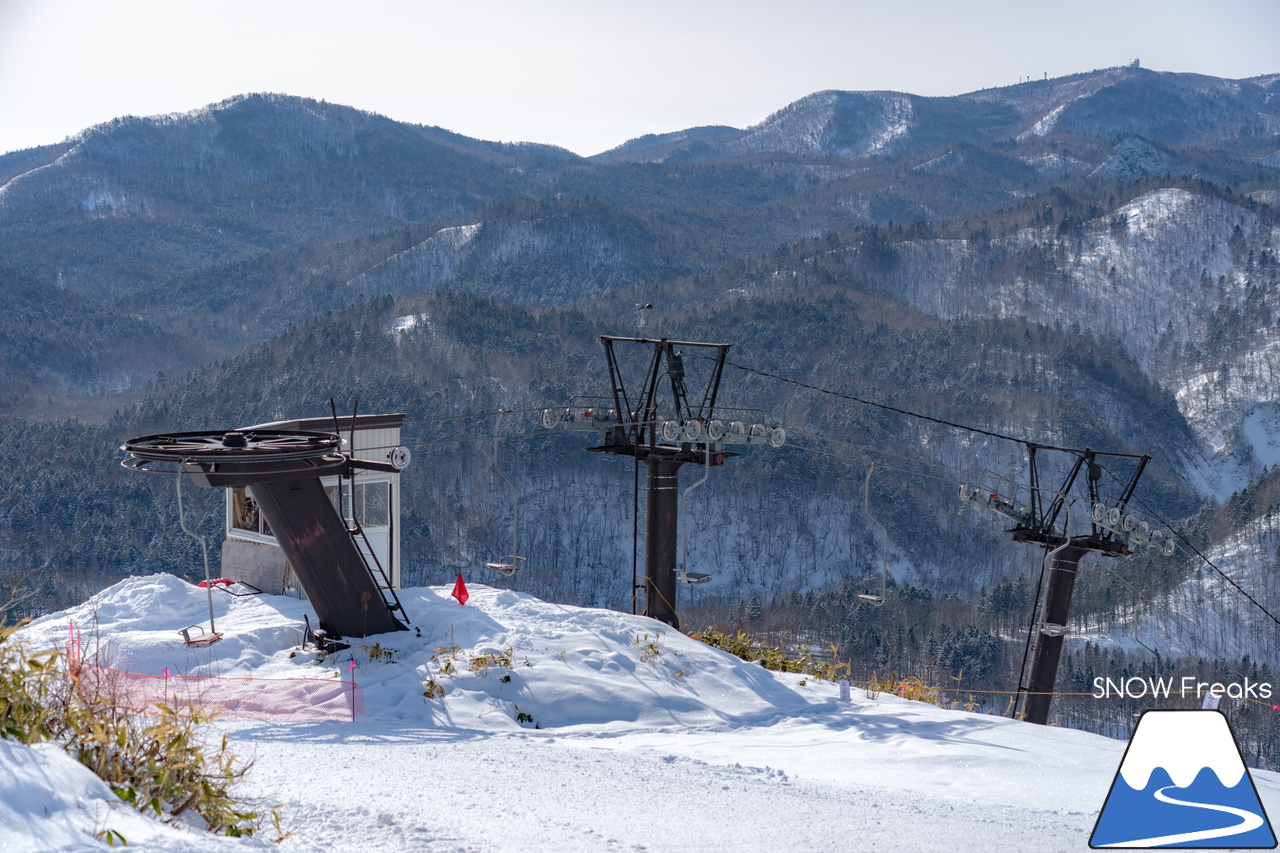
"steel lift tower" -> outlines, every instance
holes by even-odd
[[[1174,553],[1173,539],[1163,530],[1152,530],[1148,522],[1129,511],[1127,507],[1150,456],[1048,447],[1027,443],[1030,479],[1026,505],[996,492],[960,485],[959,498],[1012,520],[1014,526],[1006,531],[1014,541],[1035,544],[1049,551],[1048,581],[1042,602],[1036,604],[1041,617],[1036,626],[1036,641],[1028,679],[1019,685],[1019,693],[1027,693],[1023,718],[1032,723],[1047,724],[1069,613],[1070,604],[1081,558],[1092,552],[1111,559],[1131,554],[1130,545],[1147,545],[1160,548],[1167,557]],[[1038,451],[1058,451],[1076,457],[1060,487],[1046,500],[1040,484]],[[1097,461],[1099,457],[1128,459],[1135,463],[1132,474],[1118,496],[1106,499],[1101,496],[1102,468]],[[1071,493],[1082,471],[1085,475],[1090,524],[1088,533],[1072,533]]]
[[[724,445],[765,443],[776,448],[786,443],[783,429],[743,420],[723,420],[716,417],[719,388],[729,344],[643,338],[602,336],[612,393],[607,398],[575,398],[566,409],[543,411],[543,426],[602,432],[602,442],[588,451],[633,458],[636,462],[633,525],[633,589],[644,589],[644,614],[679,629],[676,607],[678,583],[695,584],[710,581],[710,574],[688,571],[682,562],[679,545],[679,468],[688,463],[717,468],[736,453],[724,451]],[[638,388],[625,382],[622,366],[616,351],[620,344],[652,348]],[[710,366],[700,395],[691,395],[687,383],[685,353],[694,355]],[[642,486],[639,472],[640,462],[647,468]],[[600,405],[583,405],[589,399],[599,400]],[[706,481],[706,476],[685,493]]]

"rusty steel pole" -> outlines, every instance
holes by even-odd
[[[677,593],[678,517],[679,500],[678,471],[683,462],[673,457],[665,455],[653,455],[646,458],[648,484],[647,503],[647,549],[645,572],[646,600],[645,615],[658,620],[679,630],[679,619],[675,609]]]
[[[1038,631],[1025,708],[1025,720],[1043,725],[1048,723],[1050,706],[1063,646],[1070,605],[1081,557],[1092,549],[1073,542],[1052,553],[1049,574],[1044,617]]]

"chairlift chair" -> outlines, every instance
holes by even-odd
[[[209,620],[209,628],[207,632],[201,625],[188,626],[179,632],[187,646],[210,645],[221,639],[224,635],[216,630],[212,591],[215,584],[210,574],[207,543],[204,537],[187,526],[183,507],[182,486],[183,477],[175,477],[178,515],[180,527],[188,536],[196,540],[201,545],[205,580],[199,585],[205,589],[208,600]],[[197,628],[201,633],[192,638],[190,632]]]
[[[195,646],[210,645],[223,638],[224,634],[207,631],[202,625],[196,624],[180,630],[179,633],[187,646]],[[193,635],[195,631],[200,632]]]
[[[687,506],[690,493],[708,480],[711,467],[710,462],[711,442],[707,442],[704,446],[704,473],[702,478],[684,490],[683,496],[680,507],[681,558],[679,567],[677,571],[677,581],[689,585],[695,585],[710,582],[713,576],[708,573],[691,571],[687,570],[687,545],[688,541],[687,516]],[[701,423],[695,420],[689,423],[697,428],[696,433],[701,434]]]
[[[874,606],[880,606],[885,602],[887,594],[887,581],[888,577],[887,568],[887,531],[881,523],[871,514],[869,506],[869,484],[876,465],[873,461],[864,482],[864,512],[867,516],[882,532],[882,565],[881,588],[879,594],[858,594],[856,599]]]
[[[512,577],[523,568],[525,558],[518,555],[518,490],[516,484],[502,469],[499,465],[498,458],[499,434],[501,421],[505,413],[500,411],[495,426],[493,464],[495,471],[512,487],[513,501],[513,517],[512,530],[513,540],[511,554],[504,557],[497,561],[484,563],[486,568],[497,572],[507,577]]]
[[[497,572],[507,577],[512,577],[523,568],[524,557],[513,555],[509,555],[496,562],[486,562],[484,567]]]

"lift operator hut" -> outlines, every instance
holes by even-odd
[[[269,593],[305,597],[280,547],[244,486],[226,489],[226,536],[222,551],[222,577],[243,581]],[[358,520],[376,557],[394,588],[401,588],[400,474],[380,471],[360,471],[352,478],[341,478],[342,507],[338,507],[339,485],[337,476],[321,480],[342,518]],[[400,432],[404,414],[364,415],[339,419],[338,429],[357,459],[380,462],[407,462],[407,453],[400,445]],[[241,428],[243,432],[262,430],[336,432],[333,418],[312,418],[269,423]],[[362,538],[356,541],[372,568],[369,550]]]

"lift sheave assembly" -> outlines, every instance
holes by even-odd
[[[406,630],[403,608],[390,581],[375,556],[371,565],[357,542],[363,533],[357,519],[343,519],[320,480],[326,476],[350,476],[357,470],[399,471],[408,460],[397,458],[382,462],[358,459],[343,450],[344,443],[335,426],[335,433],[267,430],[174,433],[132,439],[120,447],[128,456],[121,464],[130,470],[186,474],[198,485],[212,487],[245,487],[260,509],[316,612],[327,641]]]
[[[687,567],[688,533],[681,542],[679,470],[685,464],[703,465],[705,475],[684,494],[706,483],[711,468],[738,454],[725,450],[725,446],[758,444],[779,448],[787,439],[782,427],[765,425],[759,411],[718,407],[720,382],[730,344],[624,337],[602,336],[611,392],[601,397],[574,397],[565,408],[544,410],[541,420],[544,428],[599,432],[602,442],[588,451],[631,458],[636,462],[633,496],[633,592],[644,592],[644,614],[679,629],[676,601],[678,586],[711,582],[710,573],[692,571]],[[645,371],[627,377],[623,368],[636,360],[618,358],[619,348],[650,350]],[[705,379],[700,394],[690,393],[687,357],[695,358]],[[642,479],[638,470],[643,462],[647,475]]]

